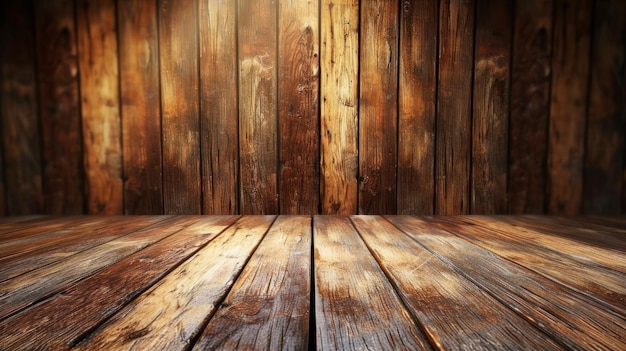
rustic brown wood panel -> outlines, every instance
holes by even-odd
[[[517,214],[524,213],[544,213],[545,209],[546,168],[548,137],[548,118],[550,107],[550,82],[552,62],[553,0],[529,0],[515,2],[511,83],[509,141],[508,200],[508,212]]]
[[[120,82],[123,146],[124,200],[124,214],[163,214],[160,95],[159,76],[159,55],[157,17],[157,0],[145,1],[123,0],[118,2],[118,6]]]
[[[311,217],[297,216],[281,216],[274,223],[236,281],[231,290],[195,344],[193,350],[211,350],[220,349],[281,350],[285,349],[302,350],[307,349],[309,335],[311,248],[312,231]]]
[[[141,251],[133,254],[104,270],[95,274],[64,290],[64,294],[59,294],[48,300],[1,322],[0,329],[7,337],[3,341],[3,346],[11,348],[27,339],[31,348],[63,349],[75,344],[86,334],[110,317],[127,303],[142,293],[147,286],[151,286],[198,250],[234,221],[237,217],[208,217],[184,216],[161,222],[161,230],[170,234],[175,233]],[[37,333],[31,333],[33,329],[41,330]]]
[[[583,193],[584,197],[583,203],[584,213],[608,215],[621,213],[621,208],[626,206],[622,201],[624,161],[624,141],[626,118],[626,2],[617,0],[606,0],[604,1],[595,1],[593,27],[589,107],[587,121]]]
[[[397,153],[397,117],[398,77],[399,5],[397,0],[391,1],[374,0],[361,3],[360,53],[359,126],[359,183],[358,212],[363,214],[380,213],[396,213]]]
[[[368,349],[385,350],[392,349],[425,350],[431,349],[422,331],[417,326],[390,283],[347,217],[318,216],[314,218],[314,240],[315,302],[317,350],[353,350]]]
[[[207,319],[211,317],[274,220],[273,216],[253,216],[243,218],[231,226],[199,251],[114,315],[75,348],[79,350],[108,349],[118,349],[122,348],[154,350],[183,350],[199,334]]]
[[[353,214],[357,212],[358,134],[359,31],[359,0],[321,0],[321,32],[320,65],[322,77],[321,83],[321,161],[321,177],[320,181],[321,209],[322,214]]]
[[[472,124],[471,200],[471,213],[490,214],[501,214],[507,212],[508,138],[510,81],[510,72],[513,0],[492,1],[488,0],[478,0],[476,6],[476,16]]]
[[[174,1],[168,0],[159,0],[159,39],[161,90],[162,125],[163,189],[164,214],[202,214],[201,163],[200,141],[198,56],[197,1],[191,0]]]
[[[218,1],[199,0],[199,24],[200,96],[201,137],[203,210],[204,214],[234,214],[239,212],[239,149],[238,130],[237,67],[237,0]]]
[[[75,19],[75,2],[71,0],[53,0],[51,1],[35,1],[35,24],[37,59],[37,80],[39,97],[42,146],[42,169],[43,173],[42,184],[43,190],[44,212],[55,215],[84,214],[85,205],[83,155],[81,127],[81,114],[79,102],[77,45]]]
[[[437,72],[437,45],[439,6],[439,0],[426,0],[424,1],[404,1],[401,10],[400,21],[398,115],[398,146],[397,213],[404,214],[434,214],[435,174],[435,119]]]
[[[41,156],[37,96],[33,12],[33,1],[21,1],[4,4],[0,8],[0,48],[0,111],[4,168],[4,190],[6,198],[6,214],[11,215],[23,215],[41,213],[43,210]]]
[[[550,105],[547,188],[548,203],[547,212],[573,215],[582,212],[583,172],[588,85],[589,76],[590,30],[592,11],[592,0],[557,0],[555,4],[555,20],[554,27],[552,85]]]
[[[319,42],[320,36],[319,23],[319,0],[314,1],[280,1],[278,10],[280,14],[278,36],[278,63],[279,153],[280,162],[279,175],[279,206],[281,214],[319,214],[320,153],[319,140],[320,136],[319,127]]]
[[[98,0],[94,1],[80,0],[77,3],[77,28],[81,107],[82,117],[83,155],[85,171],[85,195],[87,203],[87,214],[123,214],[122,157],[118,62],[115,0]]]
[[[474,29],[474,1],[451,0],[442,2],[440,6],[440,32],[439,51],[436,141],[435,188],[435,213],[445,215],[470,213],[470,196],[471,128],[471,112]]]

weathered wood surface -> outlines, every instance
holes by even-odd
[[[17,218],[11,227],[7,218],[0,223],[10,237],[0,243],[11,248],[12,255],[3,258],[30,268],[0,264],[0,276],[25,268],[24,273],[0,281],[0,349],[159,349],[178,350],[201,349],[464,349],[576,349],[625,350],[626,308],[624,301],[626,274],[625,229],[605,225],[625,223],[624,217],[459,216],[455,217],[365,216],[241,216],[119,216],[115,217]],[[50,262],[36,268],[36,262]]]

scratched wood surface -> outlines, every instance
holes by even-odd
[[[626,308],[624,301],[626,274],[626,233],[624,217],[468,216],[211,216],[9,217],[0,222],[3,259],[9,263],[0,267],[0,349],[121,349],[187,350],[192,349],[314,349],[327,350],[388,349],[428,350],[433,349],[578,349],[625,350]]]

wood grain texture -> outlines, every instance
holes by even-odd
[[[277,115],[278,111],[277,88],[277,2],[270,0],[249,1],[245,0],[238,0],[239,93],[240,187],[240,210],[242,214],[279,214],[278,183],[277,175],[278,163],[278,148]]]
[[[584,155],[589,71],[590,41],[590,32],[592,5],[591,0],[577,0],[573,1],[557,0],[555,4],[554,45],[552,84],[550,109],[547,189],[548,203],[547,212],[572,215],[579,214],[582,209]]]
[[[98,326],[122,307],[172,270],[181,262],[193,254],[238,218],[234,216],[217,216],[211,217],[185,216],[162,222],[168,226],[162,231],[173,234],[145,249],[133,254],[104,270],[67,288],[64,292],[13,317],[0,322],[0,332],[7,336],[3,341],[3,347],[12,348],[27,340],[31,348],[66,349],[79,341],[81,337]],[[63,318],[67,314],[72,318]],[[34,330],[41,331],[34,334]]]
[[[318,214],[320,205],[319,194],[320,161],[319,102],[319,41],[320,37],[319,22],[319,0],[312,1],[280,1],[278,10],[280,15],[278,35],[278,72],[279,149],[279,184],[280,202],[279,206],[281,214]]]
[[[320,189],[321,197],[321,213],[326,214],[344,215],[357,213],[358,135],[359,29],[359,0],[321,0],[321,32],[320,65],[322,75],[320,108],[321,112],[321,153],[320,157],[321,167]]]
[[[403,217],[389,219],[440,259],[454,266],[456,272],[469,279],[528,322],[557,342],[557,348],[574,349],[601,349],[608,350],[617,348],[625,342],[620,339],[620,316],[607,311],[605,307],[595,301],[588,299],[589,295],[580,294],[550,279],[537,274],[519,265],[519,260],[498,256],[499,250],[488,250],[473,238],[473,234],[463,232],[464,228],[472,230],[472,226],[456,227],[441,223],[444,218],[449,219],[453,217],[429,218],[427,224],[420,219]],[[537,346],[541,349],[556,346],[540,335],[534,340],[523,340],[530,343],[541,339],[546,346]],[[445,230],[433,228],[433,224],[439,226]],[[509,345],[518,345],[517,341]]]
[[[118,312],[75,348],[79,350],[132,348],[143,349],[184,349],[200,332],[205,322],[214,313],[217,306],[227,293],[248,259],[274,220],[273,216],[251,216],[243,218],[234,224],[153,286]]]
[[[49,231],[53,231],[57,229],[68,227],[82,222],[81,216],[64,216],[62,217],[49,217],[45,219],[32,221],[17,221],[10,225],[10,223],[6,223],[0,226],[0,245],[15,245],[14,242],[21,240],[29,240],[29,237],[40,235],[47,235]],[[5,219],[11,219],[20,218],[22,217],[5,217]],[[6,256],[3,249],[1,256],[0,257]]]
[[[435,109],[436,105],[438,28],[439,0],[423,0],[421,1],[404,1],[401,8],[400,24],[398,114],[398,145],[397,214],[434,214],[435,174]]]
[[[159,76],[159,50],[157,20],[157,0],[147,1],[121,0],[117,6],[119,46],[121,109],[122,119],[124,190],[124,214],[163,214],[163,208],[160,95]]]
[[[35,45],[32,0],[2,5],[0,17],[0,75],[0,126],[4,167],[4,190],[6,202],[6,214],[12,216],[43,213],[43,207],[40,133],[39,129],[35,53]]]
[[[352,216],[352,221],[366,244],[389,278],[415,319],[419,322],[429,341],[437,349],[477,349],[502,348],[512,344],[521,349],[561,349],[553,341],[525,321],[513,311],[502,305],[487,292],[468,280],[439,255],[448,253],[446,242],[443,250],[428,250],[381,217],[377,216]],[[472,329],[463,327],[472,324]],[[424,277],[437,277],[433,279],[424,279]]]
[[[513,0],[498,1],[478,0],[476,6],[476,17],[472,125],[471,197],[470,213],[491,214],[507,213],[508,139],[511,47],[512,29]]]
[[[626,3],[618,0],[606,0],[604,1],[595,1],[593,25],[590,90],[587,123],[583,194],[583,210],[585,214],[613,215],[621,213],[621,208],[626,209],[626,203],[621,202],[624,185],[622,177],[625,167],[624,151],[626,118],[626,59]]]
[[[274,350],[285,349],[302,350],[308,348],[309,329],[311,249],[312,232],[311,217],[297,216],[281,216],[274,223],[234,284],[231,291],[215,314],[194,346],[198,350],[229,349],[259,349]]]
[[[443,215],[468,214],[470,209],[470,197],[471,127],[471,111],[474,31],[474,1],[452,0],[441,2],[440,9],[439,63],[436,135],[435,194],[435,213]]]
[[[239,153],[237,79],[238,75],[237,46],[237,0],[220,1],[199,0],[199,11],[200,87],[200,100],[202,171],[203,213],[208,214],[234,214],[239,212]]]
[[[163,179],[164,214],[202,214],[201,163],[200,139],[198,62],[197,1],[191,0],[176,1],[159,0],[159,39],[161,90]]]
[[[79,78],[77,51],[75,12],[75,2],[71,0],[54,0],[50,1],[35,1],[35,26],[37,58],[37,79],[39,98],[42,145],[42,180],[44,209],[45,213],[57,215],[83,214],[85,208],[83,156],[81,126],[81,115],[78,84]]]
[[[407,311],[391,285],[347,217],[318,216],[314,218],[315,296],[317,350],[350,350],[373,349],[381,350],[392,349],[426,350],[430,349],[428,342]]]
[[[374,0],[361,3],[361,20],[359,54],[360,81],[359,98],[359,180],[358,214],[383,214],[396,213],[397,160],[397,121],[398,75],[399,7],[398,0],[389,1]]]
[[[87,204],[87,213],[103,215],[123,214],[122,155],[120,117],[118,58],[115,0],[97,0],[93,1],[79,0],[77,4],[77,21],[78,55],[82,120],[83,156],[85,172],[85,193]]]
[[[515,2],[511,76],[510,117],[509,130],[508,213],[516,214],[527,213],[544,213],[545,209],[546,170],[548,137],[548,119],[550,108],[550,83],[552,64],[552,43],[554,2],[550,0],[529,0]]]

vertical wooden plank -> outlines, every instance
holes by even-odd
[[[319,71],[319,0],[312,1],[279,1],[279,24],[278,53],[279,127],[280,134],[279,145],[280,169],[279,184],[280,202],[279,206],[282,214],[319,214],[319,187],[320,167],[318,103]]]
[[[44,207],[46,213],[58,215],[80,214],[84,212],[85,201],[84,190],[84,177],[78,81],[78,67],[74,0],[69,0],[35,1],[35,15],[37,62],[37,78],[39,91],[40,115],[42,133],[43,181],[42,179]]]
[[[120,75],[124,171],[124,214],[162,214],[163,208],[161,142],[161,125],[159,83],[159,71],[157,13],[157,0],[145,1],[119,0],[118,7]]]
[[[43,212],[43,203],[41,181],[41,164],[40,133],[37,103],[36,80],[33,10],[33,1],[22,1],[3,4],[0,22],[2,27],[0,37],[0,115],[2,126],[2,137],[4,165],[4,180],[6,184],[6,211],[8,215],[25,215]]]
[[[202,210],[200,153],[198,82],[197,1],[191,0],[172,1],[168,0],[159,0],[159,43],[160,57],[163,161],[163,188],[164,214],[200,214]]]
[[[321,54],[320,61],[322,77],[321,84],[321,173],[320,186],[322,213],[339,215],[356,214],[357,209],[358,135],[358,81],[359,59],[359,0],[321,0]]]
[[[361,3],[360,69],[359,139],[359,214],[394,214],[396,210],[397,135],[397,112],[399,17],[399,5],[397,0],[392,1],[374,0]]]
[[[474,29],[474,1],[460,0],[442,1],[440,7],[439,78],[437,106],[436,149],[435,213],[444,215],[467,214],[470,208],[469,199],[471,148],[471,111]]]
[[[486,0],[477,0],[475,40],[474,75],[472,131],[471,213],[486,214],[501,214],[507,212],[508,124],[509,114],[509,92],[512,20],[513,0],[496,1]]]
[[[580,213],[582,208],[583,178],[583,171],[587,102],[590,47],[590,29],[592,9],[592,0],[557,0],[555,9],[553,70],[549,130],[547,194],[548,198],[548,212],[572,215]]]
[[[237,110],[237,43],[236,0],[215,1],[209,0],[199,0],[200,72],[200,101],[202,172],[203,211],[207,214],[235,214],[239,212],[238,175],[239,154]]]
[[[399,214],[434,214],[435,121],[438,18],[439,0],[422,0],[420,1],[404,1],[401,11],[399,56],[398,149],[397,210]]]
[[[584,214],[595,214],[612,215],[621,213],[621,195],[623,186],[622,173],[624,169],[624,128],[626,120],[626,64],[626,2],[618,0],[595,1],[593,28],[589,109],[585,158],[584,183]]]
[[[510,125],[509,129],[508,212],[517,214],[526,213],[540,214],[544,212],[545,197],[548,129],[548,117],[549,113],[553,17],[553,0],[529,0],[515,2],[513,49],[512,57]]]
[[[119,101],[119,84],[115,0],[97,0],[93,1],[79,0],[77,4],[77,27],[80,79],[80,87],[86,184],[87,210],[89,214],[123,214],[122,161]]]
[[[277,2],[272,0],[262,0],[256,1],[238,0],[239,58],[239,93],[240,177],[241,201],[240,205],[242,214],[276,214],[279,210],[277,187],[277,104]]]

